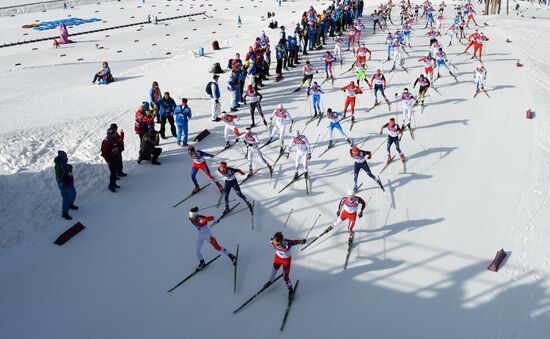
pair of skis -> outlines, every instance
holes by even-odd
[[[476,98],[477,95],[481,92],[483,92],[487,97],[491,98],[485,89],[482,89],[478,91],[477,90],[473,97]]]
[[[198,193],[211,184],[212,183],[209,183],[205,185],[199,188],[200,189],[196,192],[193,192],[191,193],[183,199],[178,202],[172,206],[174,208],[178,206],[189,199],[194,195]]]
[[[180,286],[198,273],[203,270],[213,262],[217,260],[221,255],[222,254],[219,254],[212,259],[207,262],[206,263],[201,269],[197,268],[191,273],[183,279],[177,284],[166,292],[170,293],[172,292]],[[233,277],[233,289],[234,293],[236,292],[237,280],[237,268],[239,253],[239,245],[238,243],[235,258]]]
[[[283,331],[287,321],[290,310],[291,309],[293,300],[297,290],[299,284],[299,280],[297,280],[293,288],[293,292],[289,295],[284,315],[283,320],[280,327],[280,331]],[[235,314],[241,310],[261,294],[283,276],[281,274],[276,277],[272,283],[266,286],[265,285],[247,300],[239,307],[232,312]]]

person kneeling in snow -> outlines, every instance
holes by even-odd
[[[107,62],[103,62],[102,66],[103,68],[102,70],[96,73],[92,82],[94,84],[98,83],[96,84],[104,85],[113,82],[114,80]]]
[[[158,165],[162,165],[157,160],[162,151],[162,148],[156,147],[159,143],[159,134],[153,129],[148,133],[144,134],[142,140],[141,140],[139,156],[137,161],[140,165],[142,160],[151,160],[151,164]]]

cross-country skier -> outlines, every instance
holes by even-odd
[[[468,36],[469,43],[465,49],[461,54],[463,54],[467,52],[469,48],[475,45],[476,41],[477,38],[480,37],[479,31],[477,29],[473,32],[475,33],[470,34],[469,38]]]
[[[455,76],[450,70],[447,64],[448,60],[446,54],[441,47],[440,47],[438,51],[435,56],[436,63],[437,67],[437,80],[440,76],[440,72],[439,70],[441,66],[445,67],[448,71],[450,75],[456,78]]]
[[[208,226],[208,222],[214,220],[214,216],[204,216],[198,214],[199,208],[197,207],[192,207],[189,212],[189,218],[190,222],[194,225],[197,231],[195,243],[196,255],[199,260],[199,265],[197,266],[197,270],[200,270],[206,266],[204,259],[201,252],[201,248],[204,241],[208,241],[212,246],[216,250],[221,252],[229,257],[233,264],[236,265],[236,257],[219,244]]]
[[[358,185],[358,178],[359,172],[362,168],[366,172],[368,176],[374,180],[381,188],[383,187],[381,181],[373,175],[367,162],[366,159],[370,159],[372,154],[370,151],[366,151],[362,150],[357,147],[352,147],[350,150],[350,154],[354,162],[354,191],[357,191]]]
[[[255,121],[255,114],[256,108],[262,119],[265,126],[267,126],[267,122],[264,116],[261,106],[261,101],[263,97],[261,93],[254,89],[252,85],[248,85],[248,89],[243,98],[244,100],[248,99],[250,106],[250,111],[252,123],[251,126],[252,127],[256,126]]]
[[[370,90],[372,88],[368,79],[367,80],[366,70],[368,67],[365,62],[356,62],[355,67],[356,71],[356,75],[357,87],[360,87],[360,81],[362,80],[366,83]]]
[[[352,239],[354,235],[353,227],[354,228],[357,216],[360,218],[363,216],[363,213],[366,206],[366,203],[361,197],[355,196],[355,190],[350,190],[344,198],[340,200],[336,214],[337,214],[337,219],[333,222],[329,228],[329,231],[334,227],[340,224],[342,221],[347,220],[349,221],[348,229],[349,233],[349,238]],[[361,205],[360,211],[359,209],[359,205]]]
[[[306,61],[306,63],[303,68],[303,78],[299,86],[295,91],[297,91],[302,88],[302,87],[307,80],[308,83],[308,87],[312,85],[311,84],[313,79],[313,74],[318,72],[310,63],[310,61]]]
[[[200,187],[196,179],[196,175],[199,169],[203,171],[209,179],[213,181],[221,192],[223,191],[223,187],[217,180],[217,179],[212,176],[204,158],[206,156],[213,157],[214,155],[198,150],[196,150],[193,146],[189,146],[188,150],[188,154],[193,161],[191,176],[193,182],[195,186],[193,193],[199,192]]]
[[[289,294],[289,298],[293,292],[293,287],[292,282],[289,276],[290,272],[291,264],[291,247],[298,244],[305,244],[307,239],[293,240],[285,239],[281,232],[277,232],[271,239],[271,243],[275,251],[274,260],[271,275],[268,281],[264,286],[265,289],[270,286],[274,282],[275,278],[277,272],[282,265],[283,269],[283,278],[287,286]]]
[[[288,159],[293,147],[296,146],[296,150],[295,171],[294,180],[298,179],[298,171],[301,162],[305,173],[304,175],[306,180],[308,179],[308,162],[311,158],[311,150],[309,142],[306,136],[301,134],[299,130],[296,130],[293,139],[291,143],[287,148],[286,152],[286,156]]]
[[[474,70],[474,79],[476,86],[476,94],[480,92],[481,90],[485,90],[484,86],[487,74],[487,71],[484,66],[480,63],[479,63],[477,67]]]
[[[351,46],[352,48],[353,53],[355,53],[355,36],[356,32],[354,28],[352,27],[350,27],[350,29],[348,33],[347,45],[347,49],[349,52],[350,48]]]
[[[255,156],[258,156],[262,162],[266,165],[272,174],[273,170],[271,166],[263,156],[258,146],[259,144],[259,139],[257,135],[253,133],[251,128],[247,127],[244,135],[243,136],[243,140],[248,149],[247,157],[248,157],[249,172],[248,176],[253,176],[253,165],[252,161]]]
[[[336,60],[334,56],[331,55],[329,51],[326,51],[325,55],[320,59],[323,60],[325,64],[325,69],[326,79],[330,78],[329,77],[329,75],[331,79],[334,80],[333,72],[332,67],[332,63]],[[305,75],[305,71],[304,69],[304,73]],[[310,79],[310,83],[311,85],[311,81]],[[313,75],[312,73],[311,78]]]
[[[342,53],[341,51],[343,42],[340,36],[336,36],[334,40],[335,40],[334,49],[333,53],[334,57],[341,61],[339,62],[342,63]]]
[[[347,96],[345,102],[343,113],[343,117],[345,118],[346,116],[347,110],[350,105],[351,105],[351,109],[352,117],[354,116],[355,112],[356,95],[358,94],[362,94],[363,93],[360,87],[356,86],[354,82],[352,81],[347,85],[345,86],[340,89],[342,91],[347,92]]]
[[[414,89],[418,83],[419,87],[418,96],[418,100],[423,106],[424,102],[424,98],[427,91],[431,84],[430,82],[424,75],[420,74],[419,78],[416,79],[413,85]]]
[[[430,77],[430,81],[433,81],[433,70],[435,62],[435,59],[431,57],[429,53],[427,53],[417,61],[425,63],[424,64],[424,71],[425,75]]]
[[[367,59],[366,56],[368,52],[369,55],[368,60],[370,60],[372,55],[371,51],[367,48],[366,47],[364,43],[363,44],[362,43],[358,49],[357,48],[356,64],[361,62],[365,63]]]
[[[340,118],[342,114],[338,112],[333,112],[331,108],[327,108],[327,119],[329,122],[329,127],[328,125],[329,133],[329,143],[328,147],[332,147],[333,143],[333,130],[335,129],[345,138],[347,142],[351,145],[352,142],[344,132],[340,124]],[[354,121],[354,115],[350,118]]]
[[[238,119],[239,118],[235,115],[228,114],[227,112],[223,111],[219,117],[224,124],[224,136],[226,143],[226,147],[229,147],[231,145],[229,139],[228,134],[229,132],[233,132],[235,134],[236,138],[236,142],[238,142],[241,135],[239,131],[236,126],[234,121]]]
[[[225,204],[225,208],[223,212],[224,215],[230,211],[229,204],[229,194],[232,188],[234,189],[236,194],[244,201],[252,213],[252,205],[242,193],[239,185],[236,178],[236,174],[238,173],[242,175],[246,175],[243,171],[237,168],[228,167],[226,162],[221,162],[219,166],[218,171],[225,179],[224,194]]]
[[[379,91],[387,104],[390,105],[390,103],[386,96],[384,91],[385,91],[387,83],[384,75],[379,68],[378,70],[377,68],[376,72],[371,79],[371,86],[374,86],[374,91],[375,101],[374,106],[378,105],[378,100],[377,96],[378,92]]]
[[[386,127],[388,129],[387,150],[387,159],[386,163],[389,163],[391,160],[391,144],[395,144],[396,149],[400,156],[401,161],[405,161],[404,155],[399,146],[399,143],[402,137],[403,133],[399,125],[395,123],[395,118],[390,118],[389,122],[383,125],[380,130],[381,135]]]
[[[390,59],[391,52],[393,52],[393,42],[394,38],[391,32],[388,32],[388,33],[385,39],[385,43],[387,47],[387,57],[386,61],[389,61]]]
[[[271,143],[274,136],[279,131],[279,137],[281,145],[281,153],[284,146],[284,137],[287,123],[290,123],[292,128],[294,121],[290,115],[290,113],[284,108],[282,104],[279,104],[270,117],[271,122],[275,117],[275,123],[271,131],[270,136],[267,143]]]
[[[408,88],[404,88],[404,92],[403,90],[401,97],[402,103],[402,123],[403,129],[406,127],[410,129],[411,127],[410,121],[411,121],[412,110],[414,103],[416,99],[409,91]]]
[[[317,116],[318,113],[321,114],[321,105],[320,107],[321,94],[325,94],[324,93],[321,87],[322,86],[319,86],[317,82],[314,82],[312,86],[308,88],[307,92],[307,96],[312,95],[312,103],[314,111],[314,116]]]
[[[397,60],[401,66],[404,66],[403,57],[402,59],[401,49],[404,45],[396,38],[394,38],[393,43],[393,65],[391,70],[393,70],[396,66]]]
[[[489,40],[484,34],[482,31],[474,40],[474,52],[472,57],[471,58],[471,59],[475,58],[477,53],[479,52],[478,60],[481,62],[484,42]]]

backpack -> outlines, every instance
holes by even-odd
[[[205,88],[206,93],[210,96],[212,96],[212,90],[211,86],[212,82],[209,82],[206,86],[206,90]]]

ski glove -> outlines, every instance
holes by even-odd
[[[286,158],[289,158],[289,152],[286,152],[285,154]]]
[[[307,160],[311,160],[311,153],[308,153],[307,158]]]
[[[336,213],[338,217],[340,216],[340,212],[339,209]]]
[[[359,218],[362,218],[363,214],[363,211],[360,211],[358,215]]]
[[[306,239],[302,239],[302,244],[305,244],[306,243]]]

